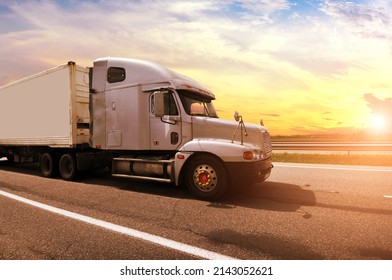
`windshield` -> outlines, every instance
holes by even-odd
[[[218,117],[212,103],[212,100],[208,98],[201,96],[198,95],[193,92],[188,91],[184,90],[177,90],[184,108],[187,114],[193,116],[204,116],[208,117],[219,118]]]

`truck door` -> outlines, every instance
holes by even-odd
[[[177,101],[173,92],[167,90],[164,94],[163,102],[164,100],[164,115],[160,117],[155,116],[154,111],[154,94],[152,93],[149,98],[150,110],[150,150],[166,150],[170,151],[175,150],[180,146],[182,139],[181,119],[180,112]]]

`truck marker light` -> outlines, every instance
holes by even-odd
[[[245,151],[243,154],[243,158],[246,160],[252,160],[253,158],[253,152],[251,151]]]
[[[183,160],[181,159],[185,159],[185,156],[183,155],[177,155],[177,158]]]
[[[101,148],[101,145],[96,145],[96,148],[99,149]]]

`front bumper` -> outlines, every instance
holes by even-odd
[[[233,189],[241,188],[252,185],[257,182],[261,182],[266,180],[270,176],[271,170],[273,167],[272,161],[272,157],[263,160],[254,162],[227,162],[226,164],[227,170],[229,174],[231,181]]]

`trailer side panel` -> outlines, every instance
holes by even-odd
[[[62,147],[72,147],[89,141],[89,132],[88,125],[89,121],[88,102],[88,74],[87,69],[77,66],[73,62],[17,81],[0,88],[0,145],[13,146],[39,146]]]

